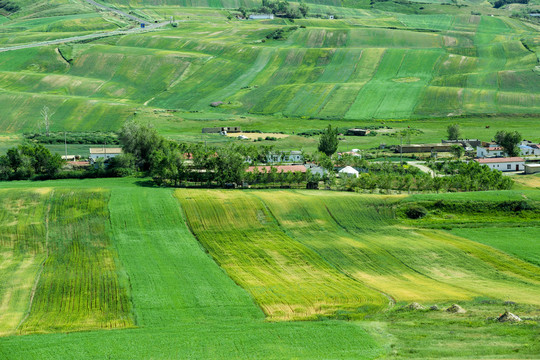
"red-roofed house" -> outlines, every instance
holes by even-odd
[[[499,157],[504,156],[504,149],[501,147],[497,145],[489,145],[488,147],[478,146],[477,149],[477,158],[494,157]]]
[[[504,172],[515,171],[524,171],[525,160],[520,157],[501,157],[499,158],[492,158],[476,159],[476,161],[482,165],[486,165],[493,169],[499,170]]]
[[[255,171],[255,168],[259,168],[259,172],[267,172],[271,171],[271,167],[276,168],[278,173],[285,172],[283,173],[290,172],[300,172],[304,173],[307,171],[306,166],[302,165],[278,165],[274,166],[251,166],[246,169],[246,172],[251,172]]]

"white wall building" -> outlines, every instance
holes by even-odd
[[[490,158],[476,159],[476,161],[482,165],[486,165],[492,169],[498,170],[503,172],[524,171],[525,161],[522,157],[501,157],[499,158]]]
[[[106,160],[117,156],[123,153],[121,148],[90,148],[90,158],[89,156],[90,162],[95,162],[98,158],[102,158]]]
[[[520,150],[522,156],[539,155],[540,155],[540,146],[537,144],[530,144],[528,145],[521,145],[519,146]]]
[[[499,157],[504,156],[504,152],[503,148],[497,145],[490,145],[489,147],[479,146],[478,146],[476,151],[477,151],[476,155],[478,158],[495,157]]]
[[[304,159],[301,151],[289,151],[291,152],[286,152],[272,153],[267,155],[267,163],[303,163]]]
[[[525,167],[525,173],[527,174],[531,174],[540,173],[540,164],[526,164]]]
[[[274,14],[250,14],[249,17],[250,20],[259,20],[270,19],[274,19]]]

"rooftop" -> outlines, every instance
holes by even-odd
[[[258,168],[261,173],[263,170],[267,172],[273,167],[276,168],[278,173],[283,172],[299,172],[297,171],[304,173],[307,171],[306,167],[303,165],[278,165],[276,166],[251,166],[246,169],[247,172],[253,172],[255,168]]]
[[[498,158],[489,158],[477,159],[475,160],[481,164],[492,163],[499,163],[518,162],[524,162],[524,159],[520,157],[502,157]]]
[[[102,148],[89,148],[90,154],[121,154],[122,152],[122,148],[106,148],[100,147]]]

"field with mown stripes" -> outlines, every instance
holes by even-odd
[[[493,242],[468,228],[450,233],[401,219],[399,207],[431,198],[427,197],[360,195],[330,192],[274,191],[171,190],[141,186],[138,180],[121,179],[91,180],[2,184],[0,192],[4,206],[0,214],[1,276],[0,357],[9,359],[138,358],[291,358],[372,359],[384,356],[399,358],[478,358],[484,356],[530,358],[537,350],[540,269],[535,259],[537,245],[533,239],[518,244],[505,241]],[[411,301],[446,306],[458,301],[469,312],[459,315],[438,311],[405,311],[400,306]],[[488,320],[506,307],[529,320],[512,326]],[[461,203],[479,200],[474,195],[450,194],[444,199]],[[511,191],[487,201],[506,201],[522,198],[525,193]],[[521,232],[524,238],[533,234],[525,228]],[[469,224],[477,228],[484,225],[474,220]],[[435,212],[427,221],[439,221]],[[442,340],[448,345],[442,348],[436,344]],[[505,300],[516,304],[503,306]]]

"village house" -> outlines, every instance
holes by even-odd
[[[123,153],[121,148],[107,148],[103,147],[101,148],[91,148],[89,149],[90,153],[89,159],[91,163],[94,163],[97,159],[101,158],[105,160],[106,161],[119,155]]]
[[[306,163],[305,166],[310,172],[310,173],[314,175],[318,175],[321,179],[329,173],[328,170],[327,170],[320,166],[313,163]]]
[[[365,136],[369,134],[370,134],[371,130],[367,129],[363,129],[353,128],[347,130],[346,135],[357,136]]]
[[[204,128],[202,129],[202,133],[215,133],[222,134],[233,133],[237,133],[241,132],[241,128],[238,126],[233,126],[229,127],[222,127]]]
[[[479,158],[500,157],[504,156],[505,154],[504,149],[500,146],[498,144],[490,143],[483,143],[483,145],[482,146],[478,146],[476,152],[476,156]]]
[[[523,140],[520,144],[519,146],[520,150],[522,156],[532,156],[530,155],[539,156],[540,154],[540,144],[534,143],[528,140]]]
[[[487,165],[491,169],[498,170],[504,172],[523,171],[525,167],[525,160],[520,157],[499,157],[497,158],[485,158],[475,159],[478,163],[482,165]]]
[[[291,151],[289,152],[283,152],[269,153],[266,157],[267,163],[303,163],[304,159],[304,158],[301,151]]]
[[[271,166],[265,165],[267,166],[251,166],[246,169],[246,172],[254,172],[256,168],[260,172],[267,173],[271,171],[273,167],[274,168],[276,169],[278,174],[279,173],[296,172],[306,173],[308,171],[307,170],[306,166],[302,165],[281,165]]]

